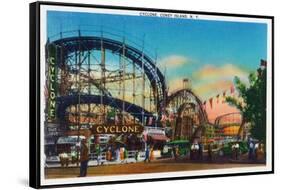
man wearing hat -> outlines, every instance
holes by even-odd
[[[87,174],[87,170],[89,158],[88,152],[89,150],[88,148],[86,139],[82,139],[81,143],[80,156],[80,176],[78,177],[85,177]]]

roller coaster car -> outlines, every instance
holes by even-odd
[[[240,141],[236,142],[229,142],[225,144],[220,148],[219,153],[222,156],[231,156],[233,151],[232,148],[233,144],[238,143],[239,143],[239,152],[240,154],[244,154],[248,152],[248,146],[246,141]]]
[[[190,149],[190,142],[187,140],[174,140],[176,141],[172,141],[165,144],[161,152],[161,156],[164,157],[172,157],[173,153],[173,148],[178,148],[178,156],[185,156],[189,153]]]

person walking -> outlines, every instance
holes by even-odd
[[[150,149],[149,156],[149,162],[152,160],[154,160],[153,149],[153,145]]]
[[[249,147],[248,158],[249,160],[253,160],[254,146],[254,144],[251,140],[249,143]]]
[[[196,142],[194,145],[194,157],[197,161],[199,158],[199,148],[200,148],[198,143]]]
[[[208,144],[208,161],[210,161],[211,162],[213,158],[212,149],[212,143]]]
[[[123,163],[124,161],[124,147],[121,147],[120,150],[119,155],[120,153],[120,162]]]
[[[96,151],[97,161],[97,165],[100,165],[101,157],[101,149],[99,144],[96,144]]]
[[[259,143],[257,142],[254,147],[254,151],[255,155],[254,156],[254,160],[257,161],[258,160],[258,156],[259,150],[258,152],[259,147]]]
[[[261,143],[259,145],[259,152],[258,150],[259,153],[258,160],[263,161],[264,159],[265,150],[264,149],[264,145],[265,144]]]
[[[108,147],[108,149],[106,153],[106,159],[109,163],[111,160],[111,147]]]
[[[128,155],[128,151],[124,146],[124,163],[127,163]]]
[[[235,151],[236,151],[235,147],[235,143],[233,143],[231,147],[232,153],[232,159],[235,159],[235,153],[236,155]]]
[[[86,142],[86,139],[82,139],[81,143],[80,156],[80,175],[77,177],[85,177],[87,175],[87,171],[89,158],[89,153],[88,155],[89,150]]]
[[[237,142],[233,145],[234,155],[234,159],[237,160],[239,159],[239,143]]]
[[[174,145],[172,148],[172,156],[176,161],[176,147]]]
[[[116,158],[116,162],[119,163],[120,161],[120,147],[117,147],[115,151]]]
[[[176,146],[175,151],[175,159],[176,161],[179,157],[179,148],[180,147]]]
[[[138,162],[139,153],[138,149],[135,153],[135,161]]]
[[[150,149],[148,145],[145,150],[145,157],[144,162],[146,162],[146,161],[150,162]]]
[[[195,144],[194,143],[192,144],[190,150],[191,148],[190,156],[190,160],[194,160]]]
[[[116,160],[115,149],[116,148],[112,146],[110,147],[111,155],[110,153],[111,157],[111,161]]]
[[[203,160],[203,144],[201,143],[199,143],[199,160]]]

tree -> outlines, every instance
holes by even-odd
[[[238,90],[239,94],[238,98],[231,97],[227,97],[226,100],[229,104],[235,106],[240,110],[243,117],[242,125],[247,122],[251,123],[251,133],[252,137],[262,141],[265,143],[266,137],[266,68],[259,68],[256,73],[251,73],[248,78],[249,80],[249,84],[244,83],[237,77],[234,78],[235,85],[237,90]]]

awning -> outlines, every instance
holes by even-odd
[[[62,136],[61,138],[60,136],[57,142],[57,144],[74,144],[78,143],[78,137],[76,136]],[[86,139],[85,138],[84,136],[79,136],[79,143],[82,139]]]
[[[168,141],[169,139],[169,138],[162,134],[150,134],[148,135],[151,139],[152,137],[152,140],[157,141]]]

